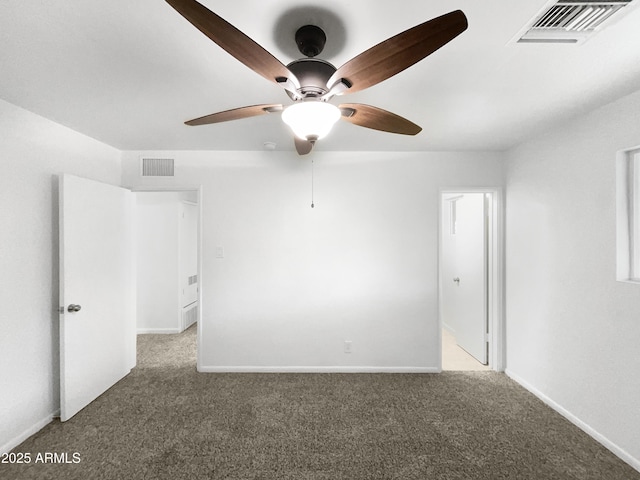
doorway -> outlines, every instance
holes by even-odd
[[[164,342],[160,337],[169,334],[178,334],[191,339],[195,336],[196,352],[193,363],[199,364],[200,319],[202,310],[201,279],[201,236],[202,214],[201,189],[177,188],[157,189],[138,188],[133,190],[136,198],[137,254],[137,335],[150,335],[157,338],[154,344]],[[189,344],[194,342],[185,340],[185,345]]]
[[[439,252],[439,302],[441,342],[441,370],[504,370],[504,359],[502,315],[502,249],[501,192],[497,189],[447,189],[441,191],[440,199]]]

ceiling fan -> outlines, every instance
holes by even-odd
[[[362,127],[398,134],[415,135],[421,131],[421,127],[398,115],[370,105],[347,103],[336,106],[328,102],[335,96],[362,90],[382,82],[418,62],[452,40],[467,28],[467,19],[462,11],[456,10],[413,27],[374,46],[353,58],[337,69],[327,61],[314,58],[322,52],[326,39],[325,33],[318,26],[306,25],[297,30],[295,38],[299,50],[305,57],[285,65],[245,34],[195,0],[165,0],[179,13],[209,38],[234,57],[259,74],[282,87],[294,103],[286,107],[281,104],[265,104],[242,107],[211,114],[184,122],[190,126],[210,124],[251,117],[269,113],[282,112],[282,119],[293,129],[296,149],[299,155],[309,154],[317,140],[328,134],[334,123],[341,119]]]

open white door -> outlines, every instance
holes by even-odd
[[[442,312],[445,325],[453,331],[457,344],[483,364],[487,364],[487,323],[488,319],[487,304],[487,222],[485,193],[466,193],[462,194],[445,196],[443,203],[442,248]]]
[[[136,363],[135,296],[135,276],[133,240],[133,194],[125,189],[65,174],[60,176],[60,306],[60,394],[61,420],[66,421],[130,372]]]

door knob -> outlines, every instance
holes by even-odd
[[[70,304],[67,309],[68,312],[77,312],[81,310],[81,306],[80,305]]]

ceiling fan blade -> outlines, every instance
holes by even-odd
[[[173,8],[209,38],[230,54],[248,67],[272,82],[283,86],[286,90],[293,89],[295,94],[295,87],[299,83],[294,74],[283,64],[264,48],[228,22],[195,0],[166,0]]]
[[[468,27],[467,19],[462,11],[458,10],[433,19],[407,30],[376,45],[350,60],[339,68],[332,76],[326,84],[332,89],[341,83],[345,86],[340,93],[352,93],[375,85],[387,79],[413,65],[443,46],[464,31]]]
[[[376,107],[368,105],[351,103],[349,104],[342,104],[338,106],[342,113],[342,119],[356,125],[385,132],[408,135],[417,135],[423,128],[406,119],[398,115]]]
[[[294,137],[295,146],[296,150],[299,155],[305,155],[311,152],[313,145],[312,143],[306,140],[301,139],[296,136],[297,137]]]
[[[186,125],[193,126],[218,123],[223,122],[240,119],[247,118],[264,114],[282,111],[283,107],[281,104],[264,104],[237,108],[215,113],[184,122]]]

